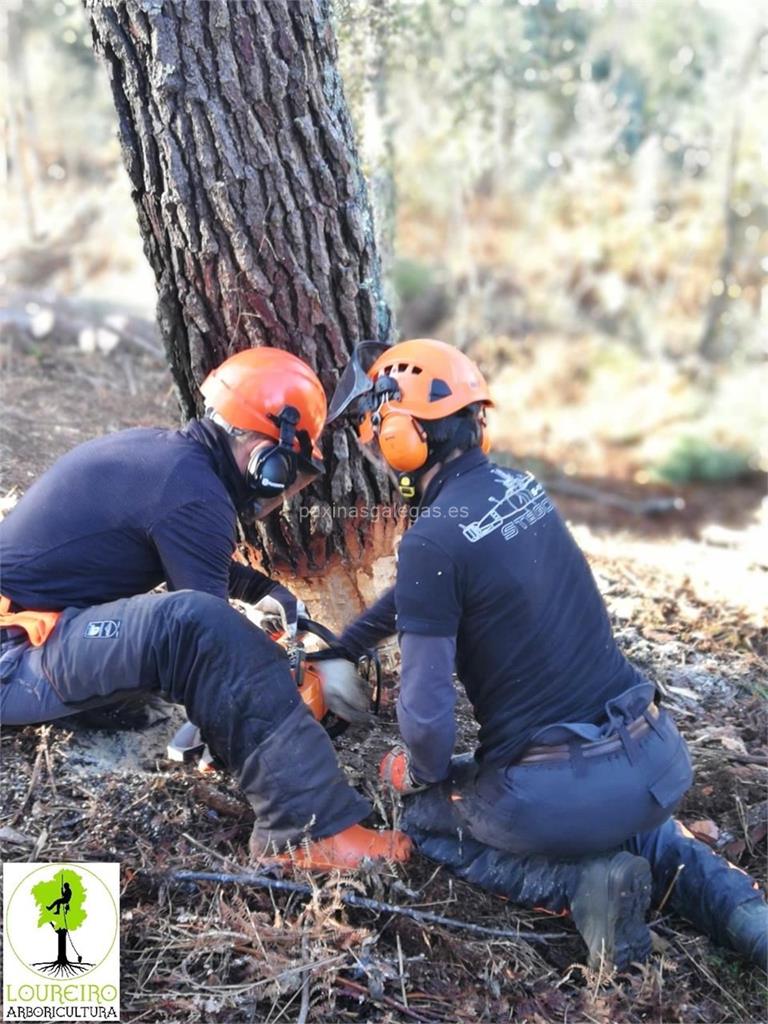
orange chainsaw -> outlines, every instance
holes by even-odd
[[[296,637],[288,639],[278,617],[264,617],[261,626],[271,638],[282,645],[288,655],[291,671],[302,699],[332,738],[341,735],[350,724],[327,709],[323,693],[322,679],[316,665],[319,661],[346,657],[341,651],[338,638],[330,629],[311,619],[299,616]],[[176,732],[167,747],[168,760],[187,763],[198,759],[198,767],[204,771],[216,766],[215,760],[199,730],[193,723],[186,721]],[[382,673],[380,659],[375,651],[366,654],[357,661],[357,671],[371,686],[371,713],[378,715],[381,701]],[[306,651],[303,641],[307,635],[316,636],[327,646],[319,651]]]

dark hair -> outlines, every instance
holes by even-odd
[[[483,410],[482,403],[476,402],[464,407],[451,415],[435,420],[418,420],[427,435],[431,451],[436,451],[455,440],[454,447],[458,448],[463,451],[479,446],[481,435],[479,420]]]

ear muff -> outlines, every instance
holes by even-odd
[[[491,447],[491,440],[488,428],[486,416],[486,409],[482,408],[479,413],[476,420],[476,442],[482,453],[486,455],[490,453]]]
[[[480,427],[480,449],[486,455],[490,453],[491,447],[491,440],[487,425],[483,424]]]
[[[260,450],[256,449],[251,455],[247,469],[250,487],[257,497],[264,498],[275,497],[284,491],[295,481],[297,473],[296,459],[293,453],[281,448],[279,444]]]
[[[258,498],[273,498],[279,496],[296,480],[298,468],[296,454],[293,449],[293,444],[296,437],[299,418],[298,410],[291,406],[286,406],[278,416],[273,418],[280,431],[279,440],[265,448],[256,448],[252,451],[247,468],[247,477],[251,489]]]
[[[412,472],[422,467],[427,460],[429,452],[428,442],[426,433],[419,423],[410,415],[392,410],[382,412],[378,435],[380,450],[387,463],[394,469],[400,472]]]

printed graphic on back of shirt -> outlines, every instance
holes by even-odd
[[[529,473],[513,473],[497,467],[493,469],[493,474],[504,489],[501,497],[489,497],[490,507],[486,514],[473,522],[460,526],[464,535],[471,543],[475,543],[500,529],[505,540],[510,540],[526,530],[555,509],[541,484]]]

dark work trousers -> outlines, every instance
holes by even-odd
[[[727,944],[725,925],[731,909],[760,895],[755,882],[694,838],[671,815],[693,780],[687,748],[670,717],[663,709],[648,732],[623,746],[619,752],[589,758],[574,748],[569,761],[484,769],[468,756],[453,759],[451,778],[405,799],[402,826],[423,854],[441,863],[462,878],[524,905],[559,912],[567,910],[583,858],[623,850],[645,857],[651,863],[656,903],[669,893],[666,906],[723,944]],[[646,707],[653,690],[642,684],[607,704],[603,738],[621,734],[622,728]],[[594,741],[597,727],[588,723],[560,723],[536,734],[535,745],[560,744],[569,736],[575,743]]]
[[[17,725],[48,721],[146,691],[185,707],[188,718],[200,729],[211,750],[238,781],[254,808],[257,837],[278,847],[307,835],[315,839],[331,835],[363,819],[371,806],[347,783],[327,734],[300,699],[284,651],[224,600],[193,591],[143,595],[90,608],[65,610],[45,645],[35,649],[8,630],[0,651],[0,724]]]

